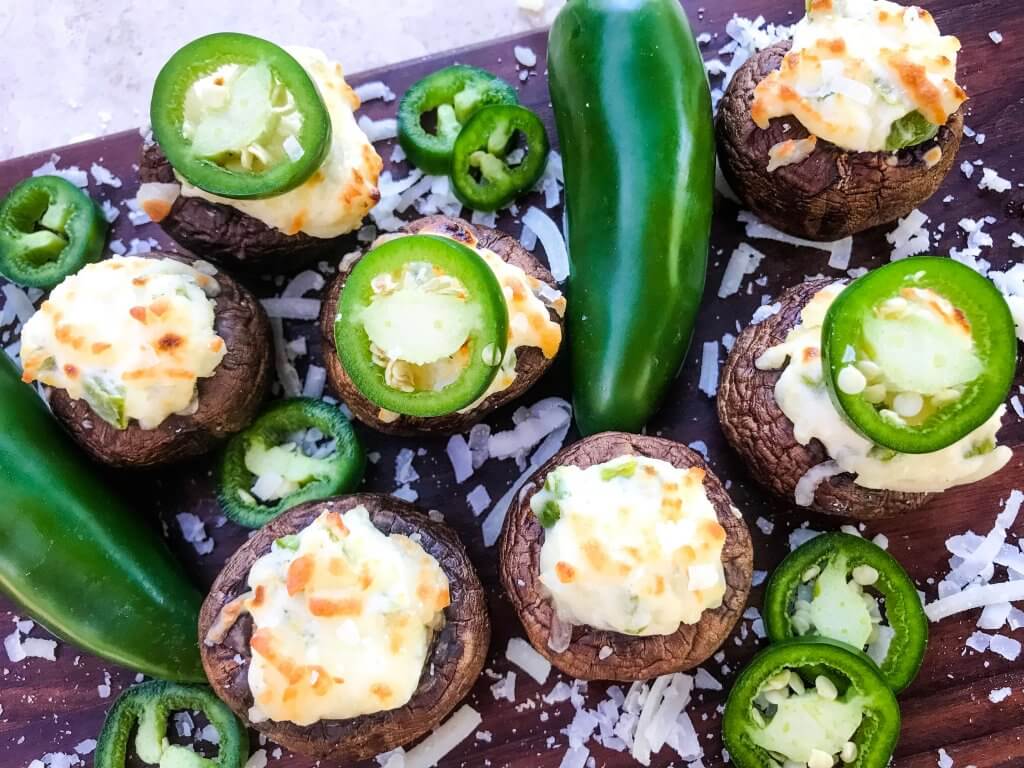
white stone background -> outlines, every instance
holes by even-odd
[[[322,48],[351,73],[548,25],[564,0],[522,0],[523,4],[543,5],[540,11],[527,11],[515,0],[241,0],[0,0],[0,160],[134,127],[146,121],[152,82],[163,63],[176,49],[192,39],[216,31],[240,31],[272,39],[280,44],[299,44]]]

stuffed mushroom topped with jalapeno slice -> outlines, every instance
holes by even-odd
[[[58,285],[23,329],[21,353],[24,380],[52,387],[51,407],[76,439],[98,458],[114,465],[149,465],[201,454],[246,425],[262,402],[269,386],[269,328],[265,314],[255,298],[225,274],[206,264],[155,253],[91,263]]]
[[[353,263],[343,264],[325,299],[320,318],[328,380],[359,420],[381,431],[396,434],[427,432],[450,433],[465,430],[490,411],[518,397],[542,375],[560,349],[565,301],[549,272],[511,236],[457,219],[437,216],[409,224],[403,234],[381,236],[372,249]]]
[[[333,246],[335,239],[356,229],[379,198],[377,183],[383,163],[354,119],[359,100],[344,78],[341,66],[311,47],[283,49],[263,39],[223,32],[198,39],[178,51],[161,71],[154,88],[151,113],[155,144],[144,149],[138,200],[143,210],[186,248],[208,257],[248,266],[296,267]]]
[[[884,0],[811,0],[805,17],[794,28],[792,42],[779,43],[752,56],[735,75],[718,109],[719,158],[725,177],[743,202],[767,222],[790,234],[817,240],[835,240],[906,215],[935,192],[953,164],[963,133],[962,105],[968,97],[955,80],[959,42],[954,36],[942,36],[929,11]]]
[[[728,636],[744,608],[752,573],[752,547],[746,526],[721,485],[698,455],[683,446],[664,439],[604,432],[581,441],[558,454],[533,477],[506,520],[501,545],[501,576],[534,647],[564,673],[583,679],[637,680],[695,667],[713,654]]]
[[[1013,452],[996,441],[1016,367],[1016,338],[1008,304],[989,281],[951,259],[920,257],[889,264],[848,285],[817,278],[782,295],[779,313],[743,331],[724,368],[718,400],[719,417],[727,438],[747,461],[755,477],[777,493],[820,512],[864,519],[894,515],[922,506],[931,494],[986,478],[1006,466]]]
[[[233,556],[213,586],[200,615],[203,663],[214,690],[242,719],[283,746],[306,755],[361,760],[408,743],[434,727],[467,694],[482,669],[490,633],[483,590],[455,533],[393,498],[365,494],[310,503],[293,508],[259,531]]]

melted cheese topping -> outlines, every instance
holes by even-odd
[[[566,301],[562,294],[545,283],[529,275],[521,268],[505,261],[493,251],[482,247],[475,241],[469,242],[459,239],[460,243],[476,250],[492,270],[502,288],[509,311],[509,335],[505,354],[497,374],[485,392],[474,402],[462,409],[460,413],[473,410],[489,397],[510,387],[516,379],[517,353],[520,348],[538,347],[547,359],[552,359],[558,352],[562,339],[562,327],[550,317],[549,306],[560,317],[564,316]],[[467,361],[456,359],[417,367],[416,382],[433,381],[438,389],[455,380]],[[398,415],[383,409],[378,413],[382,421],[394,421]],[[390,234],[376,240],[374,247],[385,242],[408,234]],[[440,232],[423,232],[436,236],[447,236]],[[432,373],[423,371],[424,368],[437,369]]]
[[[196,197],[233,207],[291,236],[300,232],[319,238],[333,238],[355,230],[380,197],[377,182],[384,163],[358,125],[353,112],[359,107],[359,99],[345,80],[341,66],[329,60],[323,52],[312,48],[291,47],[286,49],[302,65],[318,87],[331,119],[332,127],[331,146],[321,168],[302,185],[282,195],[270,198],[251,200],[228,199],[211,194],[191,185],[179,176],[182,195]]]
[[[195,412],[197,379],[212,376],[227,351],[224,340],[215,332],[215,303],[211,298],[220,291],[216,279],[176,260],[126,257],[90,264],[58,285],[23,329],[21,354],[24,379],[65,390],[72,399],[84,398],[98,415],[122,429],[134,418],[144,430],[156,427],[172,414]]]
[[[960,43],[954,36],[942,36],[928,11],[883,0],[813,0],[806,17],[795,26],[792,50],[786,55],[781,68],[757,84],[751,118],[764,130],[772,118],[793,115],[811,133],[850,151],[883,151],[894,122],[916,110],[934,125],[943,125],[968,97],[956,81],[956,64]]]
[[[560,619],[568,623],[633,635],[666,635],[676,632],[681,624],[697,624],[705,610],[720,607],[726,588],[722,557],[726,534],[703,488],[704,470],[696,468],[680,469],[664,461],[638,456],[623,456],[586,469],[566,465],[553,471],[543,489],[534,495],[530,505],[539,516],[556,504],[558,519],[546,532],[540,556],[540,581],[549,594]]]
[[[362,505],[342,514],[327,510],[298,535],[277,541],[270,552],[254,562],[247,581],[252,591],[233,612],[248,610],[254,622],[248,680],[254,699],[255,716],[305,726],[324,719],[345,719],[401,707],[409,701],[419,684],[435,631],[444,623],[443,611],[450,603],[448,579],[438,562],[414,540],[401,534],[386,535],[374,526]]]
[[[997,445],[996,439],[1006,408],[1002,405],[986,423],[959,441],[939,451],[925,454],[903,454],[880,449],[850,426],[835,407],[824,383],[820,349],[822,327],[828,308],[845,286],[836,283],[818,292],[802,310],[800,323],[791,330],[783,343],[767,350],[756,362],[760,370],[784,369],[773,392],[780,408],[793,425],[795,437],[800,444],[806,445],[813,439],[818,439],[843,471],[853,474],[855,483],[866,488],[908,492],[939,492],[955,486],[975,482],[996,473],[1013,457],[1010,447]]]

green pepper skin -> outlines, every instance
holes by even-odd
[[[584,435],[607,430],[638,432],[653,413],[685,360],[704,286],[712,215],[715,160],[711,103],[702,57],[678,0],[569,0],[550,29],[548,61],[550,84],[565,172],[570,266],[568,315],[576,422]]]
[[[928,621],[915,585],[897,560],[872,542],[849,534],[835,532],[819,536],[807,542],[787,556],[772,575],[768,584],[764,604],[764,618],[767,632],[773,643],[796,638],[790,620],[791,610],[804,573],[814,565],[821,568],[838,555],[846,555],[848,573],[861,564],[871,566],[879,573],[879,581],[871,588],[883,595],[886,621],[896,634],[879,669],[896,694],[905,689],[916,677],[925,656],[929,632]]]
[[[729,695],[723,717],[722,730],[724,742],[735,768],[762,768],[772,763],[768,752],[753,743],[749,732],[756,727],[751,714],[754,700],[764,684],[774,676],[786,669],[805,670],[805,674],[815,676],[823,674],[837,683],[845,678],[864,703],[864,719],[854,738],[859,749],[857,758],[849,764],[850,768],[883,768],[888,765],[899,738],[901,717],[899,706],[894,694],[871,660],[851,646],[825,639],[801,639],[773,644],[756,656],[737,678]],[[845,687],[839,685],[839,690],[842,695]]]
[[[365,453],[349,420],[339,408],[326,402],[309,398],[294,398],[274,403],[244,431],[232,437],[225,451],[221,465],[218,486],[218,499],[226,515],[241,526],[258,529],[295,505],[353,491],[362,480],[366,461]],[[319,429],[325,436],[337,440],[336,452],[330,460],[331,470],[328,476],[316,480],[275,502],[266,504],[252,503],[239,497],[239,490],[250,490],[254,477],[245,464],[245,455],[253,440],[261,439],[270,446],[283,443],[289,434],[313,427]]]
[[[547,134],[542,120],[533,111],[518,105],[493,105],[482,108],[466,123],[455,142],[452,158],[451,179],[455,195],[471,209],[481,211],[496,211],[510,204],[521,194],[532,188],[543,175],[550,149]],[[511,167],[504,162],[516,132],[524,135],[527,153],[520,165]],[[478,167],[481,177],[479,182],[472,175],[473,159],[477,153],[483,153],[495,169]]]
[[[453,65],[430,74],[410,87],[400,101],[397,113],[399,143],[412,163],[426,173],[442,175],[450,172],[454,144],[463,126],[478,110],[487,105],[518,104],[518,95],[514,87],[485,70],[465,65]],[[432,132],[423,127],[423,116],[435,111],[440,107],[449,110],[450,119],[441,121]]]
[[[5,354],[0,356],[0,519],[0,589],[51,632],[91,653],[152,676],[181,681],[205,681],[197,640],[198,613],[202,598],[197,589],[187,581],[166,546],[138,515],[109,493],[84,455],[75,450],[34,390],[20,381],[19,372]]]
[[[217,757],[209,762],[219,768],[241,768],[248,757],[249,741],[245,728],[230,709],[205,686],[195,686],[157,681],[149,681],[126,689],[118,698],[106,717],[102,730],[98,738],[94,758],[94,768],[126,768],[128,755],[132,752],[133,735],[140,722],[146,720],[147,734],[162,735],[166,732],[169,718],[173,711],[201,711],[216,730],[219,736]],[[186,750],[185,746],[171,749]]]
[[[40,176],[22,180],[0,202],[0,274],[22,286],[51,289],[90,262],[96,261],[102,257],[109,225],[98,205],[84,192],[62,177],[54,176]]]
[[[945,257],[917,256],[888,264],[861,277],[841,292],[829,307],[822,329],[821,353],[826,385],[838,410],[857,431],[876,444],[901,453],[918,454],[938,451],[957,442],[988,421],[1010,394],[1017,367],[1017,344],[1015,324],[1006,300],[992,282],[965,265]],[[930,415],[921,425],[896,425],[882,418],[878,409],[859,394],[846,394],[838,385],[839,373],[848,364],[844,359],[850,347],[860,348],[863,334],[863,321],[880,302],[899,294],[900,289],[909,285],[914,288],[931,289],[953,304],[970,325],[975,347],[985,370],[966,386],[960,399]]]

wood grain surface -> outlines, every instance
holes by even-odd
[[[986,256],[998,267],[1014,258],[1007,235],[1024,229],[1018,155],[1024,150],[1024,11],[1018,3],[1001,0],[923,2],[944,30],[962,40],[961,79],[971,96],[967,124],[987,136],[983,146],[965,139],[961,160],[983,161],[1016,184],[1008,194],[982,192],[955,169],[938,195],[924,206],[941,254],[964,244],[958,220],[993,215],[998,222],[988,227],[996,243]],[[816,518],[761,493],[724,443],[710,399],[697,390],[701,346],[746,323],[764,296],[774,296],[806,275],[841,275],[827,267],[825,253],[762,241],[753,244],[767,255],[756,276],[768,278],[763,286],[748,279],[741,294],[724,300],[715,298],[725,261],[744,236],[735,205],[719,198],[714,227],[712,262],[704,306],[686,365],[649,432],[686,442],[705,441],[714,470],[730,485],[735,502],[748,519],[755,540],[755,568],[770,571],[787,549],[788,531],[805,523],[819,530],[837,527],[838,521]],[[958,766],[1024,767],[1024,662],[964,650],[978,615],[974,612],[933,625],[930,650],[918,681],[902,696],[904,721],[897,765],[924,768],[936,765],[940,748],[945,748]],[[12,664],[0,655],[0,765],[21,768],[48,752],[71,752],[78,742],[96,737],[108,706],[135,675],[60,643],[56,663],[34,659]],[[421,506],[441,510],[465,541],[488,589],[494,629],[489,668],[504,674],[506,641],[523,633],[498,583],[496,550],[483,547],[479,526],[464,498],[478,482],[497,500],[519,472],[513,462],[492,460],[462,486],[455,484],[442,439],[386,439],[361,429],[367,449],[382,455],[369,469],[364,487],[377,491],[394,491],[394,458],[401,447],[426,450],[415,462]],[[145,473],[105,473],[143,516],[162,526],[188,574],[204,589],[247,533],[229,523],[216,529],[211,522],[220,514],[212,492],[212,457],[175,468]],[[982,484],[947,492],[918,514],[866,527],[866,536],[883,532],[921,589],[934,599],[936,581],[947,571],[944,539],[969,528],[987,533],[1010,488],[1024,486],[1024,425],[1011,411],[1001,437],[1016,449],[1012,465]],[[496,702],[489,691],[492,680],[483,675],[469,700],[484,715],[481,729],[491,732],[490,742],[470,738],[441,763],[444,767],[556,768],[566,748],[564,729],[573,715],[568,703],[543,707],[538,697],[556,682],[555,674],[542,689],[520,673],[516,703]],[[522,101],[542,115],[555,139],[544,68],[545,32],[358,75],[354,83],[383,79],[398,94],[423,75],[456,60],[488,68],[520,86]],[[89,187],[95,197],[118,203],[134,195],[140,135],[129,132],[59,150],[61,166],[101,163],[126,182],[121,189]],[[738,0],[734,3],[684,0],[696,32],[714,36],[704,48],[709,58],[726,41],[724,26],[733,13],[791,24],[802,11],[801,0]],[[725,693],[706,691],[696,697],[689,710],[705,744],[705,766],[722,766],[719,713]],[[747,621],[725,645],[727,675],[716,662],[707,668],[727,685],[758,645]],[[217,547],[201,558],[181,536],[173,515],[187,510],[204,518]],[[856,237],[852,267],[884,264],[891,250],[881,230]],[[49,152],[0,164],[0,194],[48,159]],[[565,361],[561,359],[523,405],[550,394],[568,395]],[[132,226],[123,210],[112,236],[124,240],[151,237],[169,246],[157,225]],[[519,80],[513,44],[531,46],[541,59],[524,84]],[[320,345],[312,323],[286,323],[286,336],[308,335],[311,355],[299,364],[318,360]],[[594,747],[597,766],[635,766],[630,757]],[[370,102],[363,111],[374,119],[393,116],[396,103]],[[269,762],[275,768],[306,768],[312,761],[286,754]],[[0,636],[12,631],[14,611],[0,601]],[[511,407],[488,420],[497,429],[509,428]],[[998,705],[989,700],[990,690],[1011,687],[1012,695]],[[275,293],[273,281],[256,280],[249,283],[263,296]],[[506,217],[499,225],[518,236],[521,222]],[[662,768],[674,763],[667,748],[652,763]],[[762,516],[775,524],[769,536],[753,523]],[[605,686],[590,685],[590,706],[598,701]],[[102,699],[98,689],[108,678],[113,694]],[[1000,30],[1005,42],[996,46],[987,35]],[[761,606],[762,589],[754,589],[750,605]],[[398,178],[409,169],[387,164]],[[391,143],[379,150],[387,161]]]

